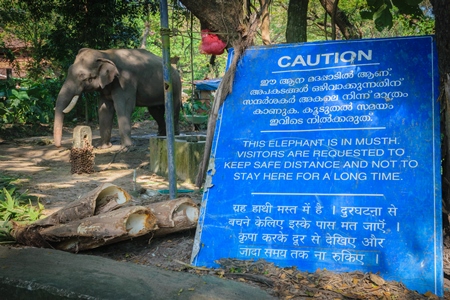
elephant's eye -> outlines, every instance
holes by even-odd
[[[91,83],[93,79],[91,76],[89,79],[88,77],[88,82]]]

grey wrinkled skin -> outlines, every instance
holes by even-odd
[[[149,112],[158,124],[158,135],[166,135],[166,126],[164,116],[165,111],[164,98],[163,67],[161,58],[143,49],[121,49],[97,50],[84,48],[80,50],[73,64],[69,67],[67,77],[58,95],[55,108],[54,135],[54,143],[57,147],[61,146],[62,131],[64,116],[64,111],[74,97],[84,92],[99,91],[98,110],[101,141],[99,147],[106,148],[111,146],[110,141],[114,115],[116,112],[122,147],[132,146],[131,133],[131,116],[136,106],[147,107]],[[171,73],[173,93],[173,100],[175,133],[178,134],[178,123],[181,104],[181,82],[178,72],[172,68]]]

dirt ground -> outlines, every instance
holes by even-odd
[[[72,174],[69,159],[73,133],[73,127],[64,128],[62,144],[62,148],[57,148],[52,145],[51,127],[39,125],[3,128],[0,132],[0,172],[5,175],[20,177],[21,188],[30,195],[36,196],[45,207],[45,215],[49,214],[105,182],[114,184],[128,191],[133,197],[136,204],[141,204],[169,200],[169,196],[157,192],[169,189],[167,180],[150,172],[148,167],[149,163],[148,137],[157,133],[156,125],[152,120],[134,124],[132,134],[135,146],[127,152],[120,151],[120,142],[117,129],[113,131],[113,147],[103,150],[95,149],[95,172],[91,174]],[[121,261],[146,265],[153,265],[165,269],[202,274],[211,274],[260,286],[281,299],[439,299],[432,295],[422,295],[406,289],[401,283],[387,282],[373,274],[365,274],[358,272],[337,274],[324,270],[319,270],[314,273],[304,273],[295,268],[281,269],[264,262],[244,262],[231,260],[223,261],[223,269],[206,269],[189,266],[195,230],[189,230],[158,238],[147,235],[139,238],[86,251],[80,254],[101,256]],[[195,202],[200,203],[202,194],[194,185],[178,182],[178,189],[192,190],[192,192],[178,195],[191,197]],[[450,242],[445,247],[444,267],[450,271]],[[184,134],[198,134],[190,124],[182,124]],[[93,145],[99,140],[98,129],[91,125],[93,132]],[[450,299],[450,293],[446,292],[445,299]],[[446,283],[446,291],[450,288]]]

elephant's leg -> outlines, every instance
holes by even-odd
[[[133,145],[131,137],[131,117],[135,107],[135,94],[131,95],[122,94],[122,96],[114,98],[114,106],[116,111],[119,129],[120,134],[121,138],[121,143],[122,147],[129,147]]]
[[[99,106],[98,111],[99,118],[100,136],[101,138],[99,148],[108,148],[112,146],[110,142],[111,138],[111,134],[115,109],[112,101],[101,97],[100,98],[97,105]]]
[[[148,110],[150,114],[155,120],[157,122],[158,128],[158,136],[166,136],[166,125],[164,116],[165,112],[165,107],[164,105],[160,105],[158,106],[154,106],[148,107]]]

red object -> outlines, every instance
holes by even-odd
[[[201,33],[202,41],[200,47],[200,52],[203,54],[208,54],[219,55],[223,54],[225,47],[226,47],[226,43],[224,42],[215,34],[210,33],[210,30],[206,29],[205,29],[201,31]]]

